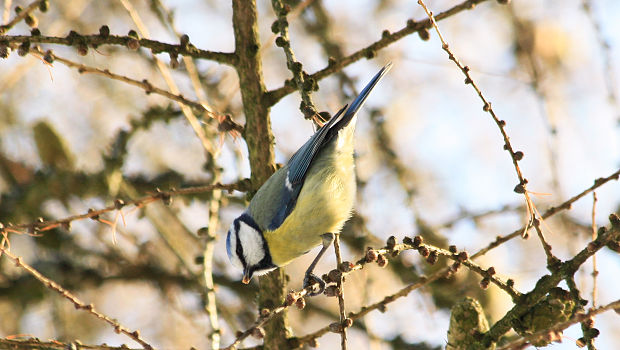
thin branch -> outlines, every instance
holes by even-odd
[[[52,349],[57,350],[78,349],[91,350],[138,350],[130,348],[125,345],[119,346],[112,346],[105,344],[96,345],[84,344],[77,340],[73,342],[68,342],[66,343],[55,340],[49,341],[42,341],[36,338],[24,339],[14,339],[7,337],[5,338],[0,338],[0,348],[5,348],[15,350],[34,350],[38,349],[43,350],[48,350]]]
[[[465,220],[471,220],[475,223],[479,220],[486,218],[486,217],[503,214],[510,212],[522,210],[524,208],[520,205],[510,205],[506,204],[496,209],[492,209],[476,212],[467,210],[463,208],[460,209],[460,213],[454,216],[453,218],[441,223],[436,227],[441,228],[451,228],[460,221]]]
[[[284,5],[283,0],[272,0],[272,7],[278,19],[272,26],[272,31],[275,33],[279,32],[280,36],[276,39],[276,45],[282,48],[286,56],[287,66],[293,75],[293,80],[295,85],[299,91],[302,98],[300,109],[307,119],[313,118],[318,113],[311,96],[312,91],[318,89],[316,81],[308,78],[308,74],[304,71],[301,63],[297,61],[291,46],[289,35],[289,23],[287,19],[287,15],[291,10],[289,5]]]
[[[234,66],[238,60],[236,55],[232,53],[215,52],[199,49],[190,44],[184,45],[167,44],[154,40],[142,38],[137,39],[131,35],[123,36],[111,35],[104,33],[98,34],[82,35],[72,31],[65,37],[59,37],[39,35],[30,35],[0,36],[0,41],[8,43],[22,43],[26,42],[44,44],[54,44],[70,46],[76,46],[83,45],[96,48],[103,45],[116,45],[136,49],[134,48],[142,47],[150,49],[153,54],[163,53],[163,52],[176,55],[190,56],[197,59],[202,59],[211,60],[220,63]]]
[[[597,264],[596,255],[592,259],[592,283],[593,283],[591,295],[592,297],[592,307],[596,309],[597,303],[597,277],[599,273],[597,268]],[[593,198],[591,220],[592,220],[591,225],[592,233],[591,237],[592,241],[596,240],[597,236],[598,236],[597,232],[596,217],[596,209],[597,197],[596,192],[593,192]]]
[[[36,9],[38,8],[40,4],[44,0],[36,0],[29,5],[25,8],[20,10],[14,18],[6,24],[0,26],[0,40],[3,39],[2,35],[28,16]],[[8,1],[8,5],[10,8],[10,1]]]
[[[206,158],[212,158],[213,160],[217,157],[215,148],[212,144],[211,140],[206,137],[204,129],[190,108],[183,104],[177,102],[188,122],[201,143],[204,149],[207,153]],[[150,34],[144,23],[141,19],[140,15],[129,1],[125,0],[118,0],[126,10],[139,30],[141,36],[150,37]],[[164,80],[173,94],[178,95],[180,92],[178,87],[170,72],[169,68],[159,59],[153,54],[153,59]],[[185,46],[190,46],[189,37],[187,37],[180,42]],[[203,105],[206,111],[210,112],[212,116],[213,113],[208,105]]]
[[[617,171],[606,177],[596,179],[593,185],[580,193],[574,196],[557,206],[547,209],[541,216],[542,219],[546,219],[562,211],[571,209],[573,203],[585,196],[599,187],[612,180],[618,180],[620,177],[620,168]],[[518,236],[520,236],[525,228],[521,228],[514,231],[510,234],[503,236],[499,236],[491,243],[474,254],[471,258],[473,259],[482,255],[504,243]]]
[[[427,277],[422,276],[417,282],[408,285],[393,294],[386,296],[380,301],[363,307],[357,312],[353,312],[349,313],[348,318],[354,321],[359,319],[365,316],[372,311],[376,310],[385,311],[388,304],[408,295],[413,291],[428,285],[433,282],[450,274],[450,270],[446,268],[438,271]],[[331,331],[330,326],[325,326],[325,327],[304,336],[293,338],[292,343],[299,346],[313,342],[316,339]]]
[[[220,346],[221,336],[215,291],[215,285],[213,277],[213,261],[215,249],[215,245],[219,223],[219,212],[221,205],[222,191],[214,190],[208,204],[208,222],[205,230],[207,240],[203,252],[202,276],[204,280],[204,286],[205,290],[203,294],[204,309],[208,316],[211,327],[211,331],[208,335],[211,342],[211,349],[218,349]],[[183,59],[194,90],[201,104],[208,107],[206,94],[201,84],[196,65],[191,57],[184,56]],[[183,41],[189,41],[188,35],[182,35],[177,31],[172,19],[173,15],[161,2],[157,3],[166,14],[163,19],[169,26],[174,35]],[[208,161],[207,166],[213,177],[212,181],[219,182],[221,179],[221,171],[216,165],[215,161]],[[216,159],[217,153],[212,145],[206,148],[208,155],[212,160]]]
[[[594,326],[594,317],[586,319],[581,322],[581,326],[583,337],[578,340],[578,342],[587,346],[588,350],[596,350],[594,343],[595,337],[591,336],[591,330]],[[591,294],[592,298],[592,305],[591,309],[595,309],[597,305],[597,277],[599,272],[597,269],[597,257],[595,254],[592,258],[592,290]],[[594,242],[598,236],[596,221],[596,207],[597,199],[596,192],[593,192],[593,198],[591,220],[591,225],[592,233],[591,238]]]
[[[221,350],[230,350],[235,349],[241,342],[264,326],[270,321],[280,315],[292,305],[296,304],[297,300],[304,298],[310,292],[314,289],[314,284],[298,292],[292,291],[287,294],[285,302],[281,305],[273,309],[262,309],[258,318],[251,327],[239,334],[233,342],[229,346],[221,348]]]
[[[89,66],[58,56],[51,51],[43,52],[37,48],[31,48],[30,52],[41,58],[55,62],[59,62],[69,67],[77,69],[79,73],[88,73],[102,76],[119,81],[141,88],[148,94],[152,93],[157,94],[172,100],[184,106],[188,106],[202,114],[220,121],[222,130],[235,130],[239,132],[243,130],[242,126],[234,122],[230,117],[214,111],[205,104],[191,100],[178,93],[173,93],[155,86],[146,79],[140,80],[133,79],[122,75],[111,72],[109,69],[102,69]]]
[[[514,189],[515,193],[520,193],[524,195],[525,200],[530,217],[526,226],[522,234],[525,237],[529,228],[533,225],[536,218],[536,210],[527,190],[526,186],[528,182],[524,177],[518,163],[523,157],[523,152],[519,151],[514,151],[509,138],[505,130],[506,121],[499,119],[491,106],[491,102],[486,99],[477,85],[469,73],[470,67],[463,65],[457,57],[451,51],[448,44],[444,39],[438,26],[437,25],[435,17],[432,12],[428,9],[423,0],[418,0],[418,4],[423,8],[437,33],[442,44],[442,49],[447,53],[450,60],[453,61],[465,76],[465,83],[471,85],[474,89],[483,103],[483,110],[489,113],[499,129],[504,141],[504,149],[508,151],[512,160],[519,182],[519,183]],[[537,230],[546,253],[549,255],[550,251],[542,235],[542,231]]]
[[[237,183],[228,184],[215,183],[210,185],[191,187],[177,190],[173,189],[166,191],[157,191],[150,195],[144,196],[140,198],[126,201],[117,199],[114,204],[98,210],[91,209],[87,213],[76,215],[61,219],[48,221],[40,220],[35,222],[24,224],[9,224],[1,228],[1,232],[21,233],[28,232],[43,232],[61,226],[66,227],[70,226],[70,223],[77,220],[89,219],[98,220],[100,215],[110,212],[118,210],[128,205],[132,205],[136,207],[140,207],[156,201],[161,200],[165,203],[170,201],[171,197],[181,195],[187,195],[208,192],[216,190],[239,191],[248,191],[250,187],[249,181],[243,180]]]
[[[417,22],[409,18],[405,27],[397,31],[392,33],[384,31],[381,39],[364,48],[358,50],[350,55],[338,60],[331,60],[326,67],[308,76],[308,78],[316,82],[331,75],[336,72],[340,71],[345,67],[364,58],[369,59],[374,58],[377,52],[384,48],[409,35],[417,32],[422,38],[427,38],[428,31],[432,26],[431,21],[427,19]],[[448,18],[463,11],[472,9],[478,4],[488,1],[489,0],[468,0],[456,5],[449,9],[438,14],[435,18],[438,21]],[[296,87],[292,84],[286,84],[281,87],[267,92],[267,99],[270,105],[274,105],[281,99],[287,95],[295,91]]]
[[[339,303],[340,322],[341,332],[341,350],[347,350],[347,341],[346,328],[350,327],[346,319],[345,305],[344,296],[344,289],[343,280],[344,278],[341,273],[337,283],[336,281],[338,303]],[[340,234],[335,234],[333,243],[335,252],[337,265],[336,268],[341,270],[342,262],[339,238]]]
[[[138,330],[132,331],[122,325],[113,319],[96,310],[93,305],[84,303],[75,296],[58,284],[44,276],[31,266],[24,262],[21,257],[16,256],[6,249],[0,246],[0,251],[14,262],[17,267],[21,267],[48,288],[60,294],[74,304],[75,308],[79,310],[85,310],[96,317],[111,325],[116,333],[123,333],[141,345],[145,350],[151,350],[154,348],[142,338]]]

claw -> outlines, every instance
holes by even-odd
[[[310,296],[314,296],[319,295],[323,293],[325,289],[325,282],[321,279],[315,275],[311,273],[305,275],[303,282],[303,288],[305,289],[309,287],[312,287],[312,291],[311,291],[307,294]],[[318,291],[315,291],[315,285],[318,284]]]

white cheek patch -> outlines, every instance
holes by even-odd
[[[261,234],[252,227],[241,221],[239,224],[240,225],[238,234],[243,250],[245,261],[248,266],[252,266],[258,264],[265,256],[264,246],[264,242]]]

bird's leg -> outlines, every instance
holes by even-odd
[[[325,282],[321,279],[312,273],[316,265],[330,245],[331,245],[334,240],[334,233],[326,233],[321,236],[322,238],[322,247],[320,251],[308,268],[305,274],[303,285],[304,289],[315,284],[319,284],[319,290],[309,292],[309,296],[315,296],[323,293],[325,286]]]

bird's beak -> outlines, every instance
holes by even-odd
[[[250,269],[246,269],[248,268],[244,269],[244,273],[242,281],[243,284],[249,284],[251,279],[252,275],[249,270]]]

